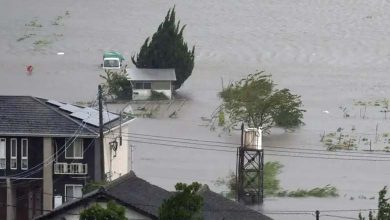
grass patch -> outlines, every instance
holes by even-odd
[[[25,24],[25,26],[30,27],[34,27],[39,28],[43,26],[38,22],[38,21],[35,17],[34,19],[29,22],[30,23]]]
[[[18,42],[22,41],[29,38],[33,36],[35,36],[35,34],[25,34],[25,35],[17,39]]]
[[[339,196],[337,188],[333,186],[329,185],[322,187],[317,187],[307,190],[303,189],[299,189],[290,191],[281,189],[280,182],[278,178],[278,174],[280,174],[283,167],[282,163],[275,161],[264,163],[264,178],[263,182],[264,190],[264,196],[289,197],[293,197],[297,198],[302,197],[320,197],[318,198],[327,197],[337,197]],[[223,195],[229,198],[235,198],[237,186],[236,180],[236,176],[234,172],[230,172],[230,174],[225,178],[219,178],[215,183],[217,186],[224,185],[228,187],[229,191]]]
[[[337,197],[339,196],[338,191],[335,186],[327,185],[323,187],[316,187],[312,189],[309,190],[299,189],[291,191],[282,191],[278,192],[277,196],[284,197],[292,197],[296,198],[305,197],[317,197],[321,198],[326,197]]]
[[[50,44],[50,41],[49,41],[45,39],[40,39],[42,40],[36,40],[34,43],[35,47],[37,48],[41,48],[46,46]]]
[[[63,16],[57,16],[53,22],[52,21],[52,25],[58,25],[63,24],[61,22],[63,18]]]

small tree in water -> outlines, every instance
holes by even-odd
[[[302,103],[298,95],[291,94],[288,89],[274,89],[275,85],[271,79],[270,75],[265,75],[263,71],[251,74],[237,82],[230,85],[219,94],[223,101],[223,105],[224,109],[228,114],[231,124],[235,125],[242,122],[247,123],[249,127],[262,127],[264,131],[268,131],[271,127],[276,126],[288,129],[304,124],[302,120],[305,110],[301,109]]]
[[[119,72],[114,72],[109,70],[105,70],[106,75],[101,75],[99,76],[107,81],[103,84],[104,96],[109,96],[113,99],[131,99],[132,97],[132,87],[130,82],[127,78],[127,75],[123,72],[117,73]]]

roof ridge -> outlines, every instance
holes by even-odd
[[[110,182],[105,186],[104,185],[105,190],[111,189],[112,188],[121,183],[126,181],[129,178],[133,178],[131,177],[135,178],[134,177],[139,179],[141,178],[138,178],[134,172],[135,171],[129,170],[131,171],[117,178]]]
[[[40,100],[38,99],[48,100],[46,99],[31,96],[27,96],[49,109],[53,111],[62,116],[68,120],[80,126],[81,126],[89,131],[94,134],[98,135],[99,134],[86,126],[85,125],[83,126],[83,123],[80,122],[71,118],[71,117],[63,113],[55,108],[44,103]]]

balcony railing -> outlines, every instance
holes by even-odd
[[[77,163],[55,163],[54,166],[54,174],[65,174],[80,175],[84,175],[88,173],[88,169],[87,164]]]

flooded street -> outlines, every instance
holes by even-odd
[[[126,138],[131,140],[134,146],[133,157],[133,167],[137,175],[159,186],[172,190],[175,183],[197,181],[208,184],[210,188],[218,192],[227,190],[214,184],[218,178],[226,176],[231,170],[235,170],[236,158],[235,148],[241,139],[236,133],[228,134],[210,130],[201,117],[209,118],[212,112],[221,104],[217,94],[221,89],[223,80],[225,85],[257,70],[264,70],[272,75],[279,88],[289,88],[294,93],[301,95],[306,112],[304,116],[305,126],[293,132],[287,132],[276,129],[264,139],[266,161],[279,161],[284,165],[280,177],[282,188],[289,190],[314,188],[331,184],[339,190],[340,198],[267,198],[262,207],[256,207],[277,220],[310,220],[316,218],[307,211],[322,210],[353,210],[342,212],[324,212],[321,219],[335,219],[327,215],[336,215],[357,218],[359,212],[355,210],[377,208],[377,193],[384,185],[390,185],[390,154],[381,156],[380,161],[368,160],[363,154],[358,158],[345,154],[337,159],[316,150],[325,150],[324,144],[320,142],[322,135],[334,132],[341,127],[345,133],[354,133],[359,139],[359,152],[366,149],[368,145],[360,142],[364,137],[376,144],[387,140],[383,134],[390,132],[389,118],[384,119],[380,106],[368,105],[366,117],[362,117],[362,106],[356,105],[356,101],[373,102],[390,98],[390,0],[294,0],[290,1],[254,0],[244,2],[227,0],[197,1],[125,1],[121,0],[105,1],[61,1],[39,0],[29,3],[19,0],[0,0],[0,47],[2,54],[0,61],[0,95],[28,95],[70,102],[95,100],[101,72],[100,66],[103,51],[112,49],[122,51],[131,67],[130,57],[137,52],[146,38],[154,33],[171,6],[176,5],[177,16],[186,27],[185,40],[189,46],[196,45],[195,67],[192,75],[177,93],[187,101],[178,113],[178,118],[147,119],[139,118],[130,125],[131,131]],[[203,150],[198,148],[221,149],[211,145],[217,142],[232,148],[225,151]],[[26,72],[28,64],[35,68],[30,76]],[[286,214],[282,211],[301,211],[305,213]],[[60,24],[52,25],[58,16],[62,16]],[[347,108],[349,116],[345,117],[342,106]],[[275,147],[295,148],[290,151]]]

